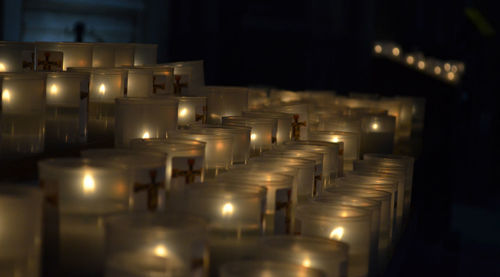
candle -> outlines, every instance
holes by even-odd
[[[252,111],[250,112],[243,112],[243,116],[259,118],[269,118],[277,120],[276,143],[278,145],[290,140],[291,139],[292,127],[293,116],[289,114],[285,113],[260,111]]]
[[[220,277],[252,277],[257,276],[264,277],[280,277],[284,276],[291,277],[325,277],[326,275],[321,271],[289,263],[285,263],[269,261],[239,261],[237,262],[231,262],[224,265],[220,268]]]
[[[411,136],[417,136],[422,134],[423,130],[425,115],[425,98],[413,97],[401,96],[397,96],[396,99],[398,99],[409,102],[411,106],[410,114],[411,118]]]
[[[208,116],[207,121],[212,124],[220,124],[222,121],[222,117],[227,116],[240,116],[242,112],[248,110],[248,88],[244,87],[238,87],[206,86],[208,98],[207,99],[207,112]]]
[[[356,117],[350,116],[337,116],[333,117],[321,117],[317,130],[320,131],[338,131],[347,132],[360,133],[361,129],[361,119]]]
[[[293,115],[291,140],[306,140],[308,137],[308,131],[309,127],[308,118],[308,105],[301,103],[292,103],[288,104],[284,104],[279,106],[269,108],[275,111],[292,114]]]
[[[273,105],[280,105],[284,103],[297,102],[303,100],[301,96],[298,92],[288,90],[276,89],[271,89],[270,94],[270,98]]]
[[[46,147],[55,149],[67,144],[77,144],[86,142],[87,130],[89,83],[89,75],[84,73],[64,72],[48,73],[46,83]]]
[[[206,143],[205,152],[204,168],[205,172],[205,178],[211,179],[225,171],[226,171],[232,166],[233,156],[233,135],[220,133],[216,134],[208,134],[196,129],[190,129],[188,130],[183,130],[172,135],[173,138],[180,138],[201,141]]]
[[[105,277],[138,276],[207,276],[209,259],[207,246],[206,229],[204,222],[200,219],[191,216],[156,213],[137,212],[112,216],[106,220],[106,233],[107,251]]]
[[[178,99],[167,97],[157,98],[120,98],[116,99],[116,113],[115,136],[115,146],[119,147],[128,146],[131,139],[138,138],[166,138],[169,131],[174,131],[177,127]]]
[[[352,132],[332,131],[312,131],[309,135],[310,139],[313,140],[331,142],[335,143],[342,142],[344,143],[344,151],[343,155],[344,159],[344,171],[351,171],[353,168],[353,161],[359,159],[360,143],[360,134]]]
[[[0,275],[8,277],[20,276],[35,277],[40,275],[41,223],[42,194],[40,190],[33,188],[9,185],[1,185],[0,191]]]
[[[250,87],[248,93],[248,110],[253,111],[265,108],[269,106],[270,104],[270,99],[267,97],[268,89],[264,88],[260,88]]]
[[[150,97],[153,93],[153,72],[151,69],[143,68],[127,68],[128,75],[127,82],[127,88],[126,93],[127,97]]]
[[[294,177],[262,170],[239,168],[241,169],[235,169],[221,175],[218,179],[229,182],[236,182],[236,184],[242,184],[258,186],[262,186],[267,189],[266,202],[266,212],[264,218],[264,232],[267,234],[283,234],[292,232],[292,220],[295,203],[293,196],[297,194],[293,192],[293,178]]]
[[[157,51],[158,45],[156,44],[130,44],[134,46],[134,61],[133,66],[152,65],[157,64]]]
[[[131,141],[130,145],[132,149],[137,149],[158,152],[166,154],[166,159],[165,186],[168,202],[173,191],[183,191],[185,185],[196,182],[204,182],[204,159],[206,142],[192,140],[167,138],[169,139],[135,139]]]
[[[102,161],[83,159],[50,159],[41,161],[38,163],[40,184],[43,189],[45,198],[45,226],[48,236],[45,242],[48,251],[58,251],[58,257],[49,256],[59,262],[58,269],[61,275],[74,276],[97,276],[102,273],[104,256],[104,238],[103,217],[110,214],[128,210],[131,202],[132,184],[129,173],[125,167]],[[59,223],[55,226],[51,225],[52,220]]]
[[[152,211],[165,209],[165,173],[166,155],[161,153],[122,149],[89,149],[81,152],[81,157],[97,160],[103,160],[122,165],[128,168],[134,184],[133,209],[139,211],[150,210]]]
[[[205,86],[204,69],[204,60],[196,60],[192,61],[183,61],[166,64],[174,67],[175,83],[175,94],[179,96],[192,95],[193,90]]]
[[[34,50],[35,48],[34,43],[20,42],[14,42],[2,41],[0,44],[0,72],[10,72],[33,71],[34,69]]]
[[[342,241],[349,245],[349,261],[348,268],[349,276],[367,276],[369,272],[371,225],[371,215],[368,210],[338,205],[325,205],[310,203],[304,204],[298,206],[296,216],[298,227],[297,229],[301,235],[315,236]]]
[[[229,116],[222,119],[223,126],[246,126],[251,128],[250,143],[251,152],[251,156],[260,156],[262,152],[271,150],[276,140],[277,120],[268,118],[255,118],[239,116]]]
[[[88,67],[92,66],[92,44],[86,43],[53,42],[35,42],[36,52],[36,71],[44,71],[65,70],[69,67]]]
[[[391,116],[374,116],[366,115],[362,117],[361,130],[361,139],[360,150],[361,154],[368,153],[393,153],[395,130],[395,117]]]
[[[395,140],[406,140],[410,138],[411,132],[411,102],[403,99],[389,98],[384,98],[379,101],[379,106],[387,110],[389,115],[396,117],[395,136]]]
[[[185,127],[191,123],[199,122],[202,123],[206,123],[207,101],[207,97],[176,97],[179,101],[178,116],[178,127]]]
[[[276,236],[263,238],[259,244],[261,250],[260,253],[264,259],[274,260],[284,262],[293,263],[305,267],[324,271],[327,277],[346,277],[348,274],[347,270],[348,260],[348,245],[342,242],[321,238],[317,238],[302,236]]]
[[[174,93],[174,68],[170,66],[160,65],[153,65],[151,66],[136,66],[135,68],[149,69],[153,71],[153,84],[152,93],[154,96],[173,95]]]
[[[2,79],[1,88],[2,96],[1,115],[0,120],[2,128],[1,132],[0,149],[1,156],[23,155],[43,152],[44,148],[44,136],[45,122],[44,118],[45,112],[45,76],[41,73],[5,73],[1,75]]]
[[[134,57],[134,49],[133,45],[122,43],[118,44],[114,43],[92,43],[92,67],[97,68],[105,68],[125,66],[132,66]]]

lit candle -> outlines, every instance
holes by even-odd
[[[157,51],[158,45],[156,44],[132,44],[134,47],[134,56],[133,54],[134,60],[134,66],[152,65],[157,64]]]
[[[251,156],[260,156],[262,152],[271,150],[276,141],[277,121],[276,119],[266,118],[254,118],[242,116],[231,116],[227,117],[223,117],[222,120],[223,126],[245,126],[251,128],[250,142],[251,152]]]
[[[60,274],[75,276],[96,276],[102,272],[104,253],[104,234],[103,217],[110,214],[128,210],[131,202],[132,186],[128,171],[123,167],[108,162],[83,159],[50,159],[39,162],[39,179],[44,192],[45,200],[45,226],[48,235],[46,243],[48,252],[59,246],[58,252],[59,270]],[[57,227],[50,224],[55,219]],[[55,231],[49,229],[55,227]]]
[[[411,126],[412,122],[411,115],[412,103],[404,99],[390,98],[383,98],[377,102],[378,106],[386,110],[388,115],[394,116],[396,121],[395,130],[395,140],[408,140],[411,135]]]
[[[128,75],[127,80],[127,89],[126,93],[127,97],[149,97],[153,95],[153,72],[151,69],[143,68],[127,68]]]
[[[128,146],[131,139],[138,138],[166,138],[169,131],[173,131],[177,128],[178,104],[178,99],[167,97],[157,98],[120,98],[116,99],[116,111],[115,134],[115,146],[121,147]]]
[[[34,52],[35,48],[34,43],[22,42],[12,42],[2,41],[0,44],[0,72],[10,72],[33,71],[34,69]]]
[[[212,124],[222,124],[222,117],[229,116],[240,116],[242,112],[248,110],[248,88],[244,87],[234,87],[212,86],[207,86],[206,88],[208,97],[207,100],[207,114],[208,116],[207,121]]]
[[[291,103],[289,104],[282,104],[282,105],[270,108],[271,109],[279,112],[288,113],[293,115],[293,120],[291,126],[292,131],[291,136],[291,140],[306,140],[308,137],[309,122],[308,117],[308,113],[309,113],[307,104],[299,103]]]
[[[249,88],[248,97],[248,109],[251,111],[257,110],[265,108],[270,105],[270,99],[267,97],[268,89],[262,88],[257,88],[251,87]]]
[[[183,61],[171,63],[166,64],[174,67],[174,73],[176,82],[174,83],[176,91],[175,94],[179,96],[189,95],[193,95],[193,91],[201,87],[205,87],[204,72],[204,60],[195,60],[193,61]]]
[[[133,45],[129,44],[121,43],[120,44],[114,43],[92,43],[92,67],[97,68],[106,68],[126,66],[132,66],[134,57],[134,49]]]
[[[276,143],[278,145],[290,140],[291,138],[292,129],[293,115],[285,113],[274,112],[260,111],[252,111],[250,112],[243,112],[243,116],[259,118],[269,118],[277,120]]]
[[[39,276],[40,270],[41,226],[42,192],[38,189],[27,187],[8,185],[2,185],[0,188],[0,262],[1,265],[0,272],[1,276],[20,276]]]
[[[207,97],[176,97],[179,101],[178,116],[178,127],[184,127],[191,123],[199,122],[202,123],[206,123],[206,117],[207,103],[206,105]]]
[[[53,42],[36,42],[36,48],[37,70],[49,71],[51,70],[46,68],[47,65],[51,66],[50,56],[56,56],[57,52],[62,53],[62,70],[65,70],[69,67],[88,67],[92,66],[92,44],[86,43]]]
[[[134,68],[148,69],[153,71],[153,81],[152,94],[157,96],[172,95],[174,94],[174,67],[165,65],[152,65],[148,66],[137,66]]]
[[[270,261],[238,261],[236,262],[231,262],[224,265],[220,268],[220,277],[251,277],[255,276],[270,277],[280,277],[284,276],[291,277],[324,277],[326,276],[322,271],[290,263],[286,263]]]
[[[396,122],[396,118],[393,116],[373,116],[367,115],[362,117],[361,141],[360,150],[361,154],[368,153],[393,153]]]
[[[330,131],[312,131],[309,136],[311,140],[323,141],[336,143],[340,142],[344,142],[344,154],[343,152],[344,160],[344,170],[348,171],[352,170],[353,161],[359,159],[360,143],[360,134],[352,132]]]

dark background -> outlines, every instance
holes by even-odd
[[[206,83],[213,85],[261,85],[292,89],[331,89],[342,95],[352,91],[376,93],[389,96],[397,94],[425,97],[427,102],[423,152],[416,161],[412,220],[386,275],[391,276],[500,276],[500,173],[498,144],[499,138],[495,131],[499,127],[498,92],[500,11],[494,1],[464,0],[297,0],[293,1],[247,0],[180,0],[176,1],[132,0],[71,1],[55,0],[0,0],[0,39],[32,41],[75,41],[79,29],[83,41],[128,42],[158,43],[158,62],[197,59],[205,60]],[[463,61],[467,71],[459,84],[448,84],[386,59],[373,57],[371,52],[374,40],[389,40],[401,44],[403,51],[422,51],[426,56]]]

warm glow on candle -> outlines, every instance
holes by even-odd
[[[341,213],[341,217],[347,217],[348,216],[347,211],[346,213],[345,211]]]
[[[338,143],[339,142],[339,138],[336,136],[334,136],[331,141],[335,143]]]
[[[228,202],[224,204],[221,210],[223,216],[231,216],[233,214],[234,208],[232,204]]]
[[[257,137],[257,135],[253,133],[252,135],[251,133],[251,139],[252,141],[256,139]]]
[[[400,52],[399,48],[395,47],[392,49],[392,54],[395,56],[399,56]]]
[[[58,88],[54,83],[50,88],[50,92],[52,95],[56,95],[58,92]]]
[[[445,71],[450,71],[451,69],[451,65],[449,63],[445,63],[444,66]]]
[[[106,86],[103,84],[102,83],[99,87],[99,93],[103,95],[105,94],[106,90]]]
[[[419,61],[418,64],[418,68],[422,70],[425,69],[425,62],[423,61]]]
[[[406,62],[411,65],[414,64],[414,57],[410,55],[410,57],[409,55],[406,59]]]
[[[373,123],[371,126],[371,127],[373,130],[377,130],[379,128],[379,124],[377,123]]]
[[[10,102],[11,98],[11,95],[9,90],[8,89],[4,89],[2,93],[2,100],[6,102]]]
[[[438,75],[441,73],[441,67],[437,66],[435,66],[434,71],[435,74]]]
[[[376,53],[380,54],[382,51],[382,46],[380,45],[375,45],[374,50]]]
[[[84,177],[83,182],[83,189],[84,193],[89,194],[87,193],[92,193],[94,192],[96,187],[95,186],[95,182],[93,178],[90,174],[86,174]]]
[[[163,245],[159,245],[155,247],[154,252],[156,256],[166,258],[168,256],[168,252],[167,248]]]
[[[148,133],[147,131],[143,133],[142,138],[145,139],[149,139],[150,137],[149,131]]]
[[[6,68],[6,66],[2,63],[0,63],[0,72],[4,72],[7,71]]]
[[[335,227],[331,232],[329,236],[332,240],[333,239],[341,240],[344,234],[344,228],[342,227]]]
[[[452,72],[450,72],[447,74],[447,78],[450,80],[454,80],[455,78],[455,74]]]
[[[307,258],[303,260],[302,265],[305,267],[309,267],[311,266],[311,262],[309,258]]]
[[[188,111],[186,108],[184,108],[180,110],[179,113],[179,117],[185,117],[187,115]]]

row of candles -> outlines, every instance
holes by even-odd
[[[391,154],[395,143],[420,134],[423,124],[424,103],[421,99],[401,97],[374,100],[337,96],[332,92],[300,92],[257,88],[204,86],[202,60],[169,64],[122,68],[67,68],[67,72],[23,73],[5,73],[2,77],[2,132],[0,153],[41,152],[49,142],[58,147],[69,144],[111,139],[116,144],[114,149],[90,149],[82,151],[80,158],[62,158],[42,160],[38,163],[40,189],[11,186],[0,186],[0,276],[40,276],[40,256],[44,259],[43,271],[48,276],[375,276],[385,269],[409,216],[414,158]],[[155,76],[162,76],[172,90],[160,94],[154,92]],[[147,79],[134,78],[134,74],[142,70]]]
[[[465,66],[463,62],[455,61],[445,61],[430,57],[426,57],[423,53],[417,52],[403,53],[401,46],[398,45],[392,42],[375,42],[373,48],[374,55],[383,56],[400,63],[439,79],[447,82],[454,83],[459,82],[465,71]]]

